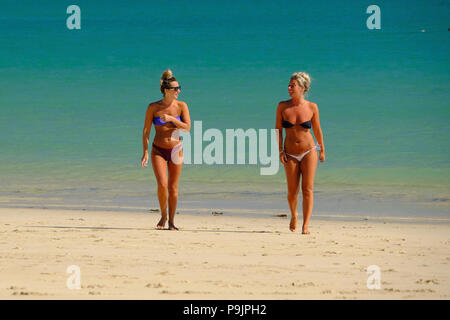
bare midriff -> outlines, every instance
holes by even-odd
[[[286,136],[284,143],[284,148],[285,152],[290,154],[297,155],[301,154],[311,149],[316,145],[309,129],[304,128],[297,124],[290,128],[285,128]]]
[[[156,145],[162,148],[166,148],[168,149],[172,148],[180,143],[180,141],[177,133],[173,133],[178,129],[172,123],[168,123],[161,126],[154,126],[155,128],[155,136],[153,142]]]

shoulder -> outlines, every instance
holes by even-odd
[[[291,101],[292,100],[286,100],[284,101],[280,101],[278,105],[280,106],[280,105],[284,106],[288,105]]]
[[[318,111],[318,107],[316,103],[312,102],[308,102],[308,105],[311,111],[314,112],[314,113]]]
[[[277,109],[281,111],[282,110],[288,106],[290,102],[290,100],[285,100],[287,101],[280,101],[278,104],[278,105]]]
[[[177,102],[178,106],[181,110],[184,110],[188,108],[187,103],[183,101],[178,100]]]
[[[147,109],[148,111],[152,111],[156,109],[156,108],[160,106],[160,101],[155,101],[157,102],[153,102],[149,104]]]

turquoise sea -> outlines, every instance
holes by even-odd
[[[381,29],[368,30],[366,21],[370,15],[365,11],[372,1],[135,1],[18,1],[1,0],[0,9],[0,207],[60,207],[123,210],[146,210],[157,207],[155,179],[151,168],[140,168],[144,117],[148,103],[160,99],[159,77],[166,68],[171,68],[182,86],[180,98],[188,103],[192,121],[202,121],[203,129],[216,128],[270,129],[274,127],[276,106],[279,101],[288,99],[287,85],[292,72],[306,71],[314,78],[307,99],[318,103],[327,154],[326,162],[319,164],[316,179],[316,200],[313,214],[450,218],[450,1],[433,0],[413,1],[377,1],[381,14]],[[284,172],[282,166],[276,175],[260,176],[260,165],[185,165],[180,182],[179,208],[242,208],[288,213]],[[66,26],[67,6],[77,4],[81,10],[81,30],[69,30]]]

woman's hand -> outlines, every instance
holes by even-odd
[[[284,165],[285,165],[287,161],[287,157],[284,151],[283,150],[280,154],[280,162]]]
[[[325,160],[325,152],[323,151],[321,151],[319,157],[320,162],[324,162]]]
[[[147,167],[148,163],[148,152],[146,151],[142,157],[141,160],[141,167]]]
[[[160,116],[161,120],[165,122],[169,122],[175,119],[173,116],[166,114],[164,114]]]

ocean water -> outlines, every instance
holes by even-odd
[[[76,1],[81,10],[81,30],[69,30],[66,25],[68,1],[30,1],[19,5],[16,1],[2,0],[0,8],[0,206],[68,206],[142,209],[157,205],[155,180],[151,168],[140,169],[143,122],[148,103],[160,99],[159,78],[163,70],[171,68],[183,88],[180,98],[188,103],[192,121],[202,121],[203,129],[270,129],[274,127],[276,106],[279,101],[288,99],[287,89],[290,73],[305,70],[314,78],[307,99],[318,103],[327,159],[317,169],[315,212],[334,214],[349,213],[370,215],[450,217],[450,102],[450,1],[376,1],[381,11],[381,30],[369,30],[366,25],[368,1],[183,1]],[[287,211],[285,178],[282,166],[276,175],[260,176],[260,165],[203,165],[184,165],[180,186],[180,208],[209,207],[213,208],[242,207]]]

